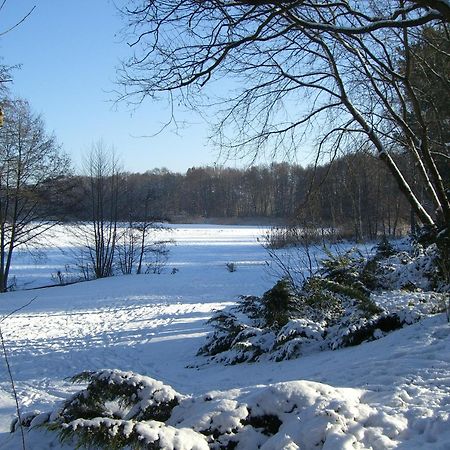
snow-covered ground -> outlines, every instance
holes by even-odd
[[[0,323],[7,346],[22,410],[51,410],[59,401],[80,388],[64,379],[81,371],[113,368],[140,373],[159,380],[183,394],[197,396],[213,391],[218,399],[225,398],[229,405],[260,405],[264,410],[266,386],[277,394],[280,403],[270,407],[281,409],[286,397],[299,400],[295,406],[302,409],[295,420],[284,421],[279,433],[265,444],[265,449],[359,448],[450,449],[450,328],[442,314],[430,317],[376,341],[336,351],[327,351],[290,361],[243,364],[233,366],[201,365],[202,359],[196,353],[209,329],[206,321],[214,310],[231,305],[241,294],[260,295],[274,283],[265,269],[266,252],[255,239],[266,231],[257,227],[206,226],[191,225],[178,227],[166,237],[174,240],[166,272],[160,275],[121,276],[59,287],[11,292],[0,296],[0,317],[32,300],[32,304]],[[20,287],[32,281],[33,286],[51,284],[51,274],[69,264],[71,242],[65,229],[59,229],[36,259],[23,255],[16,259],[13,271]],[[19,432],[12,436],[7,432],[15,410],[5,366],[2,361],[0,368],[0,449],[20,449]],[[28,449],[46,449],[50,444],[38,432],[26,434]],[[201,408],[177,412],[181,423],[192,427]],[[232,273],[226,269],[226,262],[237,263],[237,271]],[[66,249],[63,255],[56,247],[57,243]],[[276,384],[304,379],[302,383]],[[225,410],[224,401],[219,405],[209,402]],[[294,446],[293,441],[302,442],[303,446]],[[171,275],[171,268],[179,271]]]

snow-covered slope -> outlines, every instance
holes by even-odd
[[[244,408],[259,409],[281,416],[283,424],[273,437],[246,435],[241,448],[251,449],[255,442],[264,443],[264,449],[326,448],[331,449],[363,448],[450,449],[450,328],[442,314],[430,317],[376,341],[332,352],[327,351],[290,361],[243,364],[235,366],[209,365],[187,368],[203,361],[195,355],[209,327],[205,323],[215,309],[227,307],[241,294],[262,294],[273,282],[263,271],[264,252],[255,242],[256,228],[234,240],[232,229],[226,243],[207,226],[208,237],[197,228],[195,238],[189,239],[188,230],[174,250],[169,266],[181,269],[174,274],[126,276],[34,291],[18,291],[0,296],[0,312],[2,316],[36,297],[32,304],[1,323],[21,404],[23,410],[51,410],[62,399],[80,388],[64,379],[80,371],[113,368],[136,372],[162,381],[193,400],[180,406],[168,425],[201,429],[201,422],[214,417],[226,424],[245,413]],[[0,449],[20,449],[20,434],[11,435],[7,432],[15,409],[3,361],[0,370]],[[30,450],[45,449],[56,442],[53,436],[34,430],[25,435]],[[233,273],[226,271],[225,261],[238,262],[238,270]],[[202,401],[207,393],[214,401]]]

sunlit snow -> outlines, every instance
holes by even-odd
[[[50,411],[59,401],[80,388],[71,384],[65,379],[81,371],[113,368],[142,374],[161,381],[182,394],[195,397],[213,392],[215,401],[207,404],[196,402],[177,411],[180,427],[192,427],[218,413],[213,407],[219,405],[223,412],[220,419],[225,425],[239,415],[239,405],[256,405],[285,414],[284,403],[289,398],[295,398],[299,419],[286,419],[279,433],[264,443],[264,449],[351,449],[355,448],[450,449],[450,329],[443,314],[432,316],[378,340],[355,347],[309,355],[296,360],[225,366],[217,364],[201,365],[203,358],[195,355],[210,327],[205,323],[215,310],[231,306],[241,294],[260,295],[273,284],[274,279],[266,269],[267,254],[257,239],[266,232],[260,227],[204,226],[185,225],[165,233],[164,239],[173,239],[167,270],[159,275],[120,276],[59,287],[17,291],[0,295],[0,313],[2,317],[33,299],[29,306],[3,321],[1,325],[8,351],[22,410]],[[72,241],[66,229],[60,228],[34,256],[22,254],[15,260],[13,270],[19,287],[45,286],[52,283],[51,275],[70,263]],[[9,435],[9,425],[16,411],[5,366],[2,360],[0,372],[0,449],[20,449],[19,434]],[[35,430],[26,434],[28,449],[47,449],[55,437]],[[248,434],[248,447],[238,447],[251,449],[259,437]],[[231,274],[224,265],[228,262],[236,263],[238,269]],[[394,302],[399,294],[394,293],[379,300]],[[292,442],[303,442],[300,448]]]

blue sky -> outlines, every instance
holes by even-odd
[[[0,38],[0,54],[7,65],[22,64],[21,69],[14,72],[14,82],[11,88],[12,94],[29,100],[34,110],[43,114],[49,131],[53,130],[66,152],[70,154],[76,167],[80,165],[83,156],[89,149],[92,143],[101,139],[106,143],[112,145],[121,156],[125,170],[142,172],[155,167],[165,167],[175,171],[184,171],[190,167],[214,163],[216,156],[207,141],[208,127],[200,118],[190,113],[180,112],[179,118],[190,121],[190,125],[176,134],[172,128],[154,137],[144,138],[138,136],[151,136],[160,129],[168,113],[163,104],[147,102],[133,112],[123,103],[116,109],[111,101],[114,97],[115,68],[119,63],[120,58],[130,54],[126,42],[122,42],[118,34],[123,24],[112,2],[108,0],[8,0],[0,15],[0,32],[19,21],[35,4],[37,9],[20,26]]]

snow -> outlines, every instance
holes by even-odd
[[[180,394],[181,401],[166,424],[150,420],[136,425],[150,439],[165,439],[167,449],[177,440],[177,448],[208,448],[205,437],[197,432],[212,426],[224,433],[223,440],[239,438],[238,449],[316,449],[450,449],[450,329],[443,314],[428,315],[420,321],[375,341],[344,349],[307,354],[296,360],[233,365],[204,364],[205,358],[196,355],[210,329],[206,321],[217,310],[232,306],[240,295],[261,295],[274,281],[265,270],[266,252],[255,239],[266,231],[258,227],[183,226],[165,234],[173,240],[167,271],[160,275],[125,276],[30,291],[20,290],[1,295],[0,315],[4,316],[34,298],[32,304],[1,322],[22,411],[52,411],[81,388],[66,379],[84,370],[117,369],[141,374],[135,381],[148,377],[164,383],[167,395],[174,395],[172,388]],[[75,248],[65,228],[60,228],[41,250],[38,261],[22,253],[15,261],[13,271],[21,287],[51,284],[51,274],[70,262],[70,250]],[[0,449],[21,449],[19,433],[10,434],[9,429],[15,410],[3,362],[0,369]],[[74,448],[60,444],[53,433],[33,427],[25,436],[29,450]],[[380,295],[375,301],[391,305],[426,305],[424,294],[396,292]],[[276,415],[281,422],[276,433],[268,435],[248,423],[265,415]],[[234,262],[238,269],[231,274],[226,268],[226,262]],[[46,418],[38,414],[33,425],[41,424]],[[65,250],[64,255],[55,247],[60,242]],[[171,275],[173,266],[180,271]]]
[[[103,427],[107,427],[110,431],[110,436],[115,436],[120,427],[126,427],[126,435],[130,435],[134,431],[141,437],[140,441],[145,445],[157,443],[166,450],[208,450],[209,448],[205,438],[189,429],[181,429],[168,426],[161,422],[153,421],[148,421],[144,423],[132,423],[122,420],[98,418],[88,420],[82,419],[78,419],[72,422],[69,427],[75,430],[81,427],[88,427],[92,429]]]

